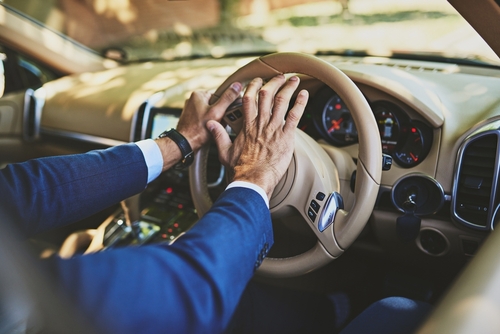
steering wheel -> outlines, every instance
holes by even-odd
[[[339,257],[354,241],[362,231],[370,216],[375,203],[380,183],[382,167],[382,154],[377,124],[368,103],[356,85],[342,72],[332,65],[314,56],[295,53],[277,53],[258,58],[239,69],[225,80],[223,84],[217,89],[211,102],[215,102],[230,84],[236,81],[246,83],[256,77],[267,79],[279,74],[294,73],[302,74],[318,79],[338,93],[350,110],[358,131],[359,141],[354,203],[348,211],[344,210],[339,192],[340,183],[337,169],[331,158],[319,144],[299,129],[296,129],[294,154],[290,166],[282,179],[276,187],[270,201],[270,211],[273,218],[299,213],[315,234],[318,240],[313,248],[299,255],[286,258],[266,258],[256,273],[273,277],[288,277],[300,275],[316,269]],[[200,217],[209,210],[212,204],[208,191],[206,175],[207,160],[209,147],[206,145],[196,152],[194,161],[189,171],[191,192],[194,204]],[[241,128],[241,120],[227,113],[224,119],[237,133]]]

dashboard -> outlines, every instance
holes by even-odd
[[[389,101],[379,100],[370,103],[376,121],[379,129],[382,152],[391,156],[398,165],[404,168],[410,168],[416,166],[425,159],[430,150],[433,138],[432,128],[424,122],[413,120],[397,105]],[[319,91],[314,97],[299,127],[314,138],[321,138],[333,145],[340,147],[358,143],[358,136],[357,129],[348,107],[339,95],[328,87]]]
[[[386,254],[426,261],[430,257],[443,260],[467,261],[495,225],[500,197],[497,193],[498,169],[497,121],[500,115],[500,70],[386,58],[325,56],[321,58],[342,70],[358,87],[369,103],[378,127],[380,144],[384,153],[392,157],[393,163],[389,170],[383,171],[378,198],[366,230],[352,247],[370,247]],[[233,72],[254,58],[232,58],[133,64],[104,71],[68,76],[48,83],[38,90],[29,90],[22,94],[7,94],[0,101],[1,119],[13,121],[10,126],[2,126],[3,138],[22,135],[22,142],[1,141],[2,156],[12,161],[47,155],[76,153],[148,138],[154,138],[166,128],[175,127],[185,101],[193,90],[213,91]],[[347,208],[352,204],[359,136],[348,106],[340,95],[316,79],[302,76],[301,85],[310,92],[310,101],[298,127],[319,143],[334,161],[338,169],[342,197]],[[151,203],[172,203],[170,207],[181,205],[190,212],[186,229],[196,221],[195,210],[191,203],[188,176],[173,173],[167,176],[143,202],[143,210]],[[421,232],[411,247],[405,247],[396,229],[396,221],[410,210],[421,220]],[[224,189],[224,169],[219,165],[216,152],[209,160],[210,181],[214,198]],[[170,235],[169,229],[177,222],[170,220],[161,224],[157,237],[174,238],[184,231],[176,230]],[[18,107],[23,118],[8,117],[15,113]],[[470,152],[486,152],[481,160]],[[110,219],[119,222],[122,216],[118,213]],[[173,196],[164,192],[170,188],[176,192]],[[484,174],[473,174],[484,166]]]

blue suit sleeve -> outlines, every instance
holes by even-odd
[[[31,160],[24,163],[12,164],[0,170],[0,205],[2,210],[6,211],[27,235],[38,233],[44,230],[68,224],[89,216],[144,190],[147,183],[147,167],[140,149],[134,144],[127,144],[104,150],[98,150],[83,154],[43,158]]]
[[[211,209],[194,227],[172,245],[160,244],[115,249],[65,260],[57,259],[55,267],[65,289],[82,309],[87,316],[108,332],[119,333],[220,333],[227,325],[249,280],[273,243],[272,227],[269,211],[260,195],[253,190],[242,188],[233,188],[224,192]]]

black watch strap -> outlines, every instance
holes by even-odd
[[[172,129],[165,131],[160,134],[158,138],[168,137],[177,144],[181,152],[182,157],[180,162],[173,167],[177,169],[182,169],[187,167],[191,165],[194,159],[193,151],[189,143],[186,138],[175,129]]]

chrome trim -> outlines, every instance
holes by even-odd
[[[500,205],[499,203],[496,207],[492,216],[491,229],[492,230],[494,230],[494,224],[496,220],[497,215],[500,211],[499,212],[500,206]]]
[[[451,208],[452,217],[459,222],[467,226],[480,230],[489,230],[493,228],[493,209],[496,196],[496,188],[498,181],[498,176],[500,168],[499,163],[500,133],[499,129],[492,129],[492,127],[500,126],[500,120],[495,120],[494,122],[483,125],[480,129],[468,136],[460,146],[455,165],[455,169],[453,179],[452,199]],[[470,143],[483,137],[492,134],[497,135],[497,148],[495,160],[495,166],[492,183],[492,189],[490,194],[490,198],[487,222],[486,226],[477,225],[467,221],[458,216],[458,214],[455,209],[457,204],[456,201],[457,196],[458,180],[459,173],[461,169],[463,156],[465,150]],[[489,226],[487,225],[489,220]]]
[[[405,180],[409,178],[416,177],[420,177],[428,180],[432,182],[437,188],[441,198],[441,202],[434,212],[428,213],[429,214],[435,214],[441,209],[444,204],[446,200],[446,196],[443,188],[439,182],[435,179],[427,174],[421,173],[412,173],[402,177],[396,181],[391,190],[391,200],[394,206],[401,212],[405,213],[406,211],[396,203],[394,196],[395,196],[395,191],[400,183]]]
[[[213,188],[219,186],[222,182],[224,178],[225,172],[225,166],[223,165],[221,165],[220,172],[217,180],[212,183],[207,184],[208,189],[209,188]]]
[[[25,91],[24,97],[23,114],[23,139],[27,141],[31,141],[35,138],[32,138],[27,134],[29,130],[28,125],[29,111],[31,103],[31,97],[33,97],[34,93],[33,89],[30,88]]]
[[[33,141],[39,139],[40,135],[40,129],[42,113],[46,98],[46,90],[42,87],[34,91],[33,89],[27,89],[25,93],[24,99],[23,114],[23,136],[24,140],[29,141]],[[31,100],[35,100],[34,101],[33,129],[33,135],[28,135],[29,131],[30,131],[29,126],[30,117],[33,117],[30,114]]]
[[[326,201],[320,216],[318,220],[318,229],[321,233],[332,224],[334,223],[336,214],[338,210],[343,208],[342,199],[341,195],[336,192],[332,192],[329,196]]]
[[[61,130],[47,128],[41,127],[41,133],[45,134],[73,139],[85,142],[93,143],[108,146],[115,146],[128,143],[127,142],[106,138],[90,135],[73,132]]]
[[[144,105],[144,112],[142,116],[142,120],[140,132],[140,140],[146,139],[147,130],[150,114],[151,108],[159,101],[165,96],[165,92],[161,91],[162,92],[157,92],[152,95],[142,103],[134,114],[132,121],[129,139],[131,142],[135,140],[135,131],[137,127],[138,122],[138,115],[141,107]]]

